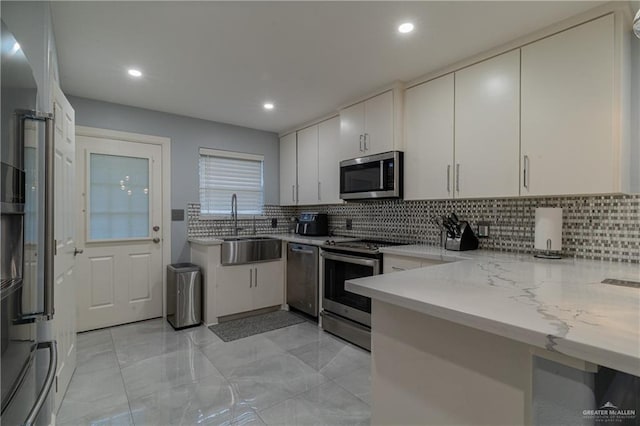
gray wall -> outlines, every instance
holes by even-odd
[[[189,202],[199,202],[198,179],[198,148],[203,147],[259,154],[264,154],[265,204],[279,204],[279,139],[277,134],[232,125],[126,106],[78,97],[68,96],[69,100],[75,110],[77,125],[166,137],[171,138],[171,209],[186,209]],[[172,263],[189,260],[189,247],[187,241],[187,227],[185,210],[185,222],[172,222],[171,236],[172,240]]]

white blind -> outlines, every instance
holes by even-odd
[[[237,196],[239,214],[261,214],[263,205],[263,156],[256,155],[206,149],[202,148],[200,152],[199,167],[199,182],[201,214],[206,215],[229,215],[231,210],[231,198],[234,192]]]

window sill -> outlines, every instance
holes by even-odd
[[[199,215],[199,220],[223,221],[230,221],[234,219],[229,215]],[[238,214],[238,220],[241,221],[241,220],[250,221],[254,219],[259,220],[266,220],[270,218],[262,215]]]

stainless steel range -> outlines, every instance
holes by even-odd
[[[371,346],[371,299],[345,290],[345,281],[381,274],[383,257],[378,248],[396,244],[387,242],[365,240],[344,242],[334,242],[330,240],[322,246],[324,281],[322,302],[323,306],[322,317],[322,326],[324,330],[341,337],[357,345],[370,350]]]

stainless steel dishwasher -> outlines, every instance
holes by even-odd
[[[319,281],[318,274],[319,248],[315,246],[295,243],[289,243],[287,251],[287,304],[292,307],[314,317],[318,317]]]

